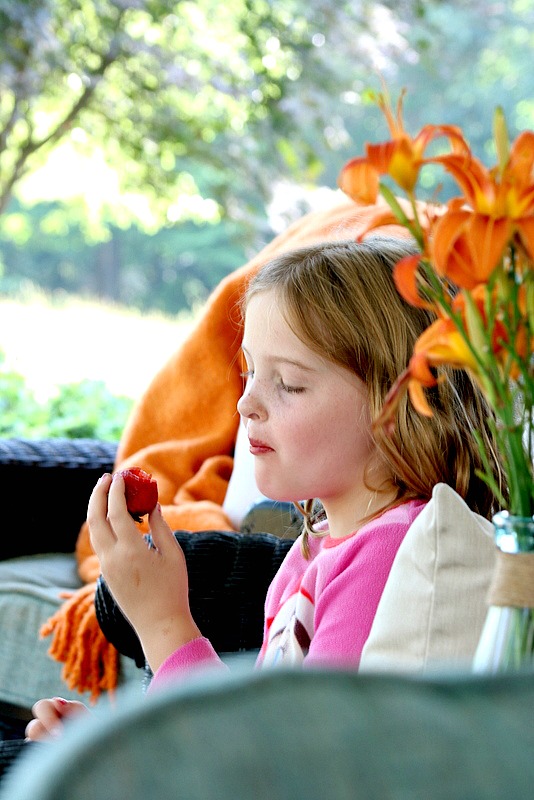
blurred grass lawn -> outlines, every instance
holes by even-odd
[[[57,386],[87,380],[104,381],[112,395],[136,399],[145,389],[153,376],[179,346],[193,325],[193,315],[171,318],[153,314],[142,314],[133,310],[75,298],[52,300],[37,293],[26,300],[0,299],[0,348],[5,358],[2,368],[17,372],[24,377],[37,399],[44,401],[53,394]]]

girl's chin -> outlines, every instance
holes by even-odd
[[[295,487],[296,491],[291,488],[289,480],[285,480],[279,475],[273,481],[273,468],[264,470],[256,470],[255,477],[256,484],[260,492],[268,499],[278,502],[293,502],[299,499],[298,487]]]
[[[286,502],[290,503],[295,502],[295,495],[288,495],[287,490],[282,492],[281,488],[278,492],[275,487],[269,486],[268,485],[264,486],[258,484],[258,489],[266,498],[275,502]]]

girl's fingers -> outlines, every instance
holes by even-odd
[[[89,528],[91,541],[94,547],[94,542],[102,541],[110,535],[114,536],[114,532],[109,524],[107,519],[108,507],[108,494],[113,477],[109,474],[104,474],[98,481],[91,494],[88,505],[87,516],[87,520]]]
[[[125,482],[123,477],[118,473],[114,473],[111,484],[109,489],[107,511],[108,515],[108,521],[113,531],[115,539],[134,547],[139,546],[144,543],[140,532],[127,509],[125,490]]]
[[[160,504],[157,502],[155,507],[150,513],[148,517],[148,523],[150,526],[150,534],[152,537],[152,541],[157,550],[162,553],[169,540],[169,534],[174,540],[174,536],[171,530],[163,518]]]
[[[40,740],[50,736],[57,736],[62,732],[64,718],[77,715],[83,712],[88,713],[87,707],[79,701],[68,701],[60,697],[39,700],[35,703],[32,710],[36,717],[27,724],[25,731],[25,735],[27,739],[36,740]]]
[[[30,721],[26,727],[25,734],[27,738],[36,739],[41,739],[48,735],[53,735],[54,732],[61,723],[63,712],[60,698],[46,698],[36,702],[32,708],[34,719]]]
[[[109,490],[108,503],[108,508],[110,514],[116,511],[120,513],[127,511],[125,493],[125,485],[124,478],[119,473],[115,473],[112,477],[111,485]]]
[[[60,697],[54,697],[52,700],[59,714],[62,718],[76,715],[87,712],[89,711],[86,705],[80,701],[74,700],[66,700]]]
[[[111,485],[109,489],[108,500],[108,517],[115,531],[116,536],[120,537],[121,533],[129,536],[133,531],[137,532],[137,528],[134,523],[132,518],[127,509],[125,490],[125,483],[124,479],[119,473],[115,473],[112,477]]]
[[[160,504],[158,502],[149,516],[149,522],[151,535],[153,543],[158,550],[158,551],[163,552],[164,548],[172,543],[173,547],[176,543],[174,535],[169,526],[163,517]]]
[[[108,492],[112,481],[112,475],[108,473],[104,473],[98,480],[92,492],[89,500],[87,517],[97,520],[107,517]]]
[[[51,735],[44,727],[40,721],[36,719],[32,719],[26,726],[25,731],[25,739],[33,741],[38,741]]]

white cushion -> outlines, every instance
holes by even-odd
[[[370,634],[362,652],[360,670],[410,671],[423,672],[432,667],[469,667],[476,649],[487,611],[486,597],[494,566],[495,549],[492,523],[471,511],[461,497],[446,484],[438,484],[434,489],[432,498],[410,527],[399,549],[380,601]]]

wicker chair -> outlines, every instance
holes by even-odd
[[[92,488],[102,473],[113,469],[117,444],[87,439],[48,439],[42,440],[0,439],[0,490],[2,494],[5,526],[0,546],[0,629],[3,645],[0,651],[0,740],[21,736],[33,703],[41,697],[59,695],[85,700],[89,697],[68,690],[61,676],[61,665],[48,656],[49,641],[39,639],[39,628],[54,612],[62,601],[60,593],[81,587],[74,555],[76,538],[86,515],[87,502]],[[288,504],[279,504],[274,515],[268,504],[261,503],[243,521],[242,533],[211,531],[191,535],[187,532],[176,532],[188,562],[192,611],[199,624],[221,654],[256,650],[261,643],[264,598],[268,585],[292,542],[297,529],[297,521]],[[104,632],[121,654],[121,683],[137,682],[139,691],[150,675],[137,637],[114,603],[104,583],[100,581],[96,598],[97,616]]]

